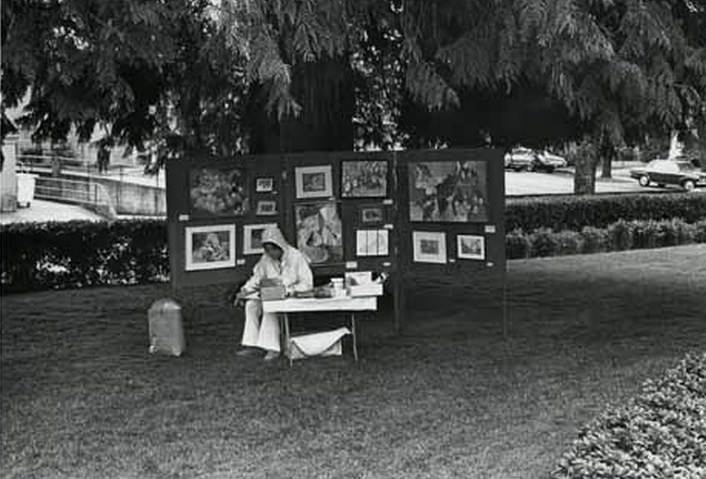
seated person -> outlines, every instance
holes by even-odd
[[[257,354],[259,348],[268,352],[263,359],[270,361],[280,356],[280,326],[277,314],[263,313],[261,300],[248,297],[257,292],[263,280],[280,280],[285,288],[287,295],[297,292],[313,290],[313,276],[307,258],[298,250],[287,243],[279,228],[274,227],[263,231],[262,235],[263,255],[254,268],[253,275],[243,286],[236,297],[236,305],[245,304],[245,324],[241,343],[244,348],[236,354],[240,356],[248,356]]]

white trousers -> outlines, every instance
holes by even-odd
[[[273,313],[262,313],[262,302],[259,300],[247,300],[245,306],[245,323],[241,342],[243,346],[256,347],[271,351],[280,352],[280,327],[278,315]]]

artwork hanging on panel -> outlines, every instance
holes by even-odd
[[[319,198],[328,198],[333,196],[332,169],[331,165],[316,166],[300,167],[295,168],[295,177],[296,199]]]
[[[297,243],[297,248],[305,254],[313,265],[319,265],[339,263],[343,261],[343,232],[341,219],[337,202],[332,201],[300,204],[295,206],[295,212]]]
[[[247,255],[256,254],[262,254],[264,251],[261,240],[263,232],[267,229],[272,227],[276,227],[277,223],[270,223],[266,224],[256,224],[243,226],[243,254]]]
[[[455,161],[423,162],[417,162],[409,163],[410,222],[478,222],[487,221],[488,216],[487,164],[482,161],[453,162]]]
[[[367,205],[360,207],[360,223],[368,225],[369,224],[382,224],[384,221],[384,210],[383,206],[379,205]]]
[[[388,161],[343,161],[341,175],[341,196],[348,198],[362,198],[383,197],[387,196]]]
[[[257,202],[256,215],[261,216],[272,216],[277,214],[277,202],[273,200],[261,200]]]
[[[235,244],[235,225],[220,225],[189,227],[185,229],[185,246],[186,271],[205,270],[234,267],[236,263]]]
[[[436,263],[443,264],[447,263],[446,237],[444,232],[427,232],[413,231],[413,261],[423,263]]]
[[[260,178],[256,178],[256,182],[255,187],[257,193],[266,193],[274,191],[274,178],[270,177],[262,177]]]
[[[483,236],[473,235],[457,235],[457,257],[461,259],[466,259],[485,260],[485,239]]]
[[[197,217],[242,215],[248,210],[248,199],[246,185],[246,174],[242,169],[229,167],[200,167],[189,170],[190,214]]]
[[[389,256],[389,230],[358,230],[356,233],[356,255],[360,257],[369,256]]]

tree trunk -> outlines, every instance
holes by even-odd
[[[298,117],[287,117],[278,121],[274,113],[270,114],[265,111],[264,89],[260,91],[260,96],[253,105],[257,109],[249,116],[255,120],[251,128],[250,145],[250,153],[272,153],[318,151],[353,150],[353,128],[354,98],[353,75],[346,59],[327,60],[305,63],[294,66],[291,86],[293,95],[303,108]]]
[[[612,164],[614,156],[614,149],[610,149],[612,150],[603,155],[601,159],[601,178],[612,178]]]
[[[574,181],[574,193],[577,195],[584,195],[595,194],[595,178],[598,162],[598,156],[593,142],[589,140],[585,140],[579,145],[576,157]]]

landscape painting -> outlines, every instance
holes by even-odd
[[[239,216],[244,214],[248,208],[246,173],[240,168],[199,167],[190,170],[189,175],[190,216],[198,217]]]
[[[388,161],[342,161],[341,186],[341,193],[342,197],[353,198],[362,198],[383,197],[387,196]]]

